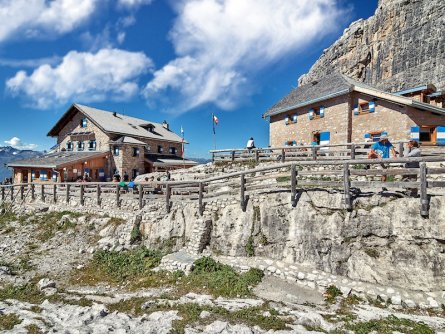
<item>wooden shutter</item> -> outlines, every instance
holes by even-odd
[[[326,107],[322,106],[320,108],[320,118],[323,118],[325,114],[325,108]]]

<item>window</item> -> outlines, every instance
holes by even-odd
[[[139,174],[139,171],[137,169],[133,169],[132,172],[132,177],[133,181]]]
[[[376,131],[378,132],[373,132],[369,133],[370,137],[373,143],[374,142],[378,142],[380,138],[381,135],[383,134],[387,134],[386,132],[380,131]]]
[[[81,127],[83,128],[87,128],[87,118],[82,118],[80,124]]]
[[[177,153],[177,149],[174,147],[170,147],[169,152],[171,154],[176,154]]]
[[[313,136],[313,142],[311,142],[315,144],[316,142],[316,145],[320,145],[321,138],[320,137],[320,133],[318,132],[319,133],[314,133]]]
[[[73,151],[73,146],[74,146],[72,142],[70,141],[66,143],[66,150],[69,151]]]
[[[77,144],[77,151],[83,151],[84,149],[84,142],[82,141],[78,141]]]
[[[40,177],[39,179],[43,181],[47,181],[48,179],[48,175],[46,171],[45,170],[41,170],[40,173]]]
[[[158,153],[163,153],[163,146],[159,145],[158,146]]]
[[[133,157],[138,157],[140,153],[140,152],[139,148],[134,147],[133,150]]]
[[[94,140],[90,140],[88,144],[88,150],[91,151],[95,151],[96,149],[96,141]]]
[[[356,116],[364,114],[367,114],[375,112],[375,101],[364,101],[354,106],[354,115]]]
[[[435,140],[435,135],[436,127],[427,127],[421,126],[419,132],[419,141],[422,143],[433,143]]]
[[[119,156],[119,148],[118,146],[114,146],[113,149],[113,155],[115,156]]]
[[[311,120],[316,119],[323,118],[325,113],[325,107],[323,106],[319,106],[321,107],[315,107],[309,110],[308,115],[309,119]]]

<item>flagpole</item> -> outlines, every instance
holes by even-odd
[[[184,133],[182,125],[181,127],[182,143],[182,155],[183,165],[183,169],[185,169],[185,146]]]
[[[214,149],[215,151],[216,149],[216,136],[215,125],[215,121],[214,117],[215,117],[213,113],[212,114],[212,119],[213,133]]]

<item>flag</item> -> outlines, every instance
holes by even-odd
[[[217,116],[212,113],[212,121],[213,129],[213,133],[216,134],[215,129],[215,125],[218,125],[219,120],[218,120]]]

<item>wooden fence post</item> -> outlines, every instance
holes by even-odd
[[[281,162],[283,162],[284,164],[285,160],[285,149],[282,149],[281,152]]]
[[[257,150],[255,150],[255,161],[258,162],[259,162],[259,151]]]
[[[97,205],[100,206],[101,204],[101,188],[100,184],[98,184],[96,189],[97,201]]]
[[[199,182],[199,197],[198,201],[199,215],[202,216],[203,214],[203,193],[204,187],[202,182]]]
[[[356,151],[356,147],[354,143],[352,143],[350,147],[351,152],[350,153],[350,157],[351,159],[355,159],[355,153],[356,155],[355,149]]]
[[[66,203],[69,203],[70,197],[70,186],[72,185],[68,184],[66,186]]]
[[[312,156],[313,160],[317,160],[317,148],[314,146],[312,146]]]
[[[240,191],[240,204],[243,212],[247,211],[246,210],[245,195],[245,175],[243,174],[241,174]]]
[[[143,207],[143,186],[141,185],[138,186],[139,198],[139,209],[142,209]]]
[[[235,151],[232,151],[231,154],[231,159],[233,163],[235,160]]]
[[[350,175],[349,164],[345,163],[344,165],[343,163],[343,175],[344,181],[343,179],[344,185],[344,192],[345,206],[347,210],[352,210],[352,203],[350,189]]]
[[[22,202],[24,199],[24,185],[21,185],[20,188],[20,198]]]
[[[1,189],[1,197],[2,201],[5,201],[5,187],[2,186]]]
[[[118,183],[116,186],[116,205],[119,209],[120,205],[120,188]]]
[[[14,187],[12,184],[11,187],[10,198],[11,202],[13,202],[14,196]]]
[[[424,217],[428,217],[429,213],[429,204],[427,190],[427,174],[426,163],[421,161],[420,166],[420,189],[421,211],[421,216]]]
[[[168,214],[170,211],[170,205],[171,207],[170,202],[171,192],[171,188],[169,184],[167,184],[166,187],[166,210]]]
[[[53,200],[55,204],[57,201],[57,186],[55,183],[53,186]]]
[[[35,200],[35,184],[33,183],[31,183],[31,196],[32,200]]]
[[[212,162],[216,161],[215,160],[215,155],[213,151],[212,153]]]
[[[45,199],[45,187],[43,183],[41,186],[41,199],[44,203]]]
[[[405,143],[401,142],[399,144],[399,157],[403,157],[404,155],[404,144]]]
[[[296,202],[296,193],[297,177],[297,173],[296,166],[297,165],[293,164],[291,166],[291,201],[292,207],[295,207],[297,203]]]
[[[84,205],[84,185],[80,185],[80,203],[83,207]]]

